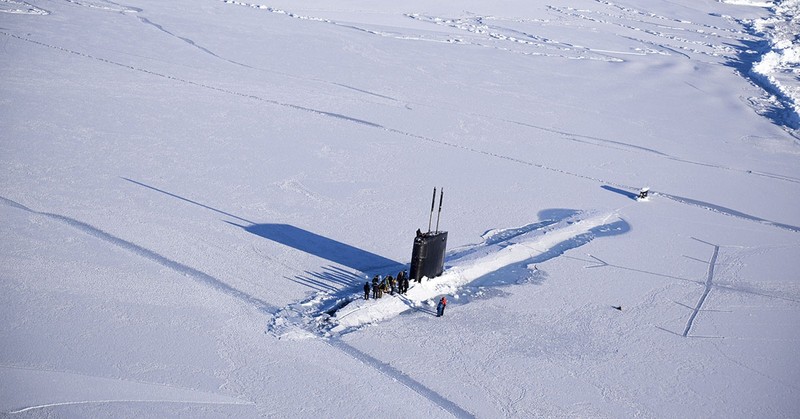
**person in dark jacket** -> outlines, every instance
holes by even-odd
[[[396,279],[397,283],[398,291],[400,294],[404,294],[403,281],[404,276],[404,272],[400,271],[398,274]]]
[[[447,302],[446,297],[442,297],[439,302],[437,306],[437,317],[439,317],[443,316],[445,308],[447,304]]]
[[[364,298],[365,300],[369,300],[370,290],[371,289],[369,283],[370,282],[365,282],[365,284],[363,288],[364,292]]]
[[[379,276],[375,275],[372,280],[372,284],[373,298],[377,299],[378,297],[379,299]]]

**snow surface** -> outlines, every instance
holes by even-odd
[[[800,416],[800,274],[800,143],[798,139],[797,1],[685,0],[644,2],[592,0],[480,2],[231,1],[0,0],[0,256],[0,416],[19,417],[794,417]],[[445,188],[440,228],[449,232],[445,274],[412,286],[407,295],[362,300],[363,282],[407,268],[416,228],[426,229],[432,187]],[[435,317],[435,302],[444,295],[450,302],[443,318]],[[645,185],[651,189],[647,200],[635,199]]]

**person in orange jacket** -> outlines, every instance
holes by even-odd
[[[443,316],[445,307],[446,307],[447,303],[446,297],[442,297],[439,302],[437,306],[437,317],[439,317]]]

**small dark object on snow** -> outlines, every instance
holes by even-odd
[[[645,187],[640,190],[638,195],[638,199],[647,199],[649,192],[649,187]]]
[[[617,310],[622,311],[622,307],[620,306],[613,306],[611,307]]]

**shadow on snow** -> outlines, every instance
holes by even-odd
[[[630,199],[635,200],[637,199],[638,195],[637,193],[625,190],[607,185],[602,185],[601,188],[624,196]]]
[[[349,288],[363,285],[362,283],[363,279],[356,273],[350,272],[335,266],[330,265],[324,268],[322,272],[315,272],[305,271],[303,275],[296,276],[295,278],[285,278],[291,281],[310,288],[315,291],[324,292],[336,292],[344,288]]]
[[[406,267],[402,264],[384,257],[292,225],[277,223],[256,223],[233,214],[164,190],[146,184],[129,178],[121,177],[126,181],[185,202],[243,222],[245,224],[240,224],[230,221],[225,222],[258,236],[357,271],[364,272],[384,271],[389,272],[398,271]],[[313,290],[330,292],[355,285],[360,282],[358,275],[333,266],[329,266],[322,272],[307,272],[288,280],[307,286]]]
[[[248,232],[275,242],[361,272],[369,272],[375,270],[394,270],[401,269],[403,264],[378,255],[312,232],[287,224],[254,224],[246,226],[230,222],[228,223],[242,228]]]

